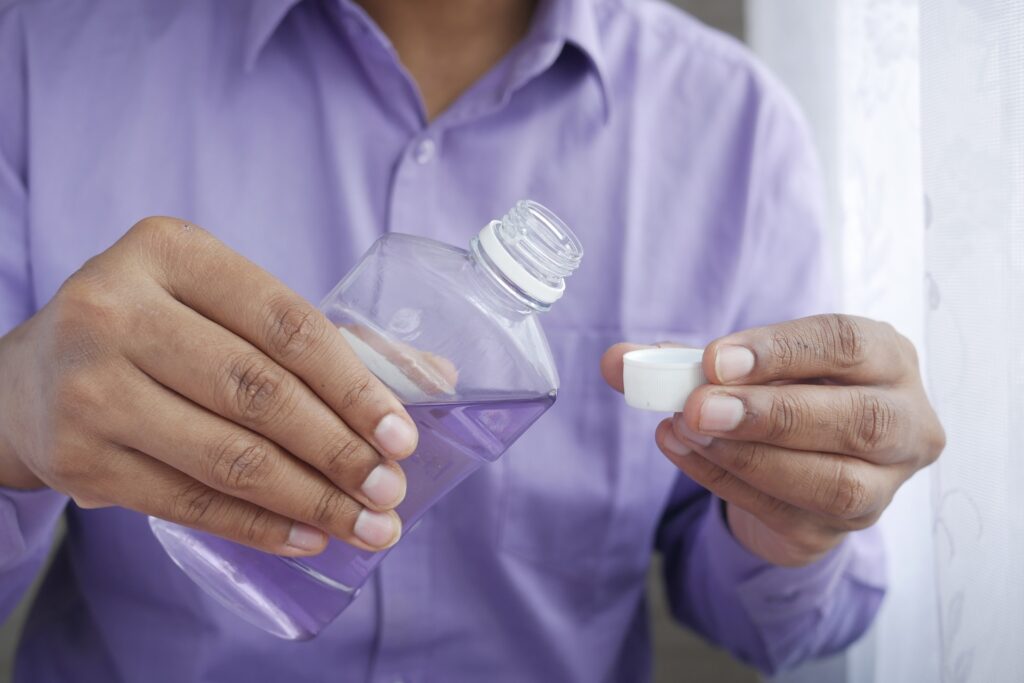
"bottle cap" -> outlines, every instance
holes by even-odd
[[[626,353],[623,358],[624,367],[623,376],[626,403],[632,407],[646,410],[664,412],[681,412],[689,395],[699,386],[707,383],[702,367],[704,349],[673,347],[663,347],[637,350]]]

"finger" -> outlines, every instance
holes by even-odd
[[[605,351],[600,361],[600,366],[603,378],[614,389],[620,393],[624,391],[623,378],[623,356],[631,351],[648,348],[661,348],[676,347],[693,348],[667,341],[648,345],[624,342],[614,345]]]
[[[917,372],[917,359],[912,344],[887,324],[859,317],[840,315],[822,315],[736,333],[720,339],[709,345],[704,357],[704,371],[713,384],[760,384],[781,380],[828,378],[848,383],[869,384],[894,384]]]
[[[643,345],[631,343],[619,343],[606,350],[600,361],[600,367],[603,378],[611,387],[620,393],[624,391],[623,382],[623,356],[630,351],[649,347]]]
[[[213,489],[314,527],[354,545],[370,550],[379,550],[397,541],[402,524],[394,512],[377,512],[364,508],[365,500],[356,500],[335,486],[326,478],[267,439],[203,409],[150,380],[141,377],[139,387],[126,386],[125,400],[147,408],[140,411],[119,411],[107,426],[107,436],[123,445],[162,461]]]
[[[767,444],[714,439],[704,444],[693,441],[681,420],[672,420],[672,437],[732,476],[764,494],[821,517],[842,522],[850,528],[863,528],[875,522],[904,476],[898,470],[877,466],[854,457],[790,450]],[[894,475],[899,476],[899,482],[893,482]]]
[[[405,480],[400,468],[386,463],[377,451],[350,428],[306,385],[250,344],[173,299],[155,315],[149,316],[139,324],[145,327],[137,342],[126,353],[139,369],[164,386],[217,414],[264,436],[321,472],[346,493],[379,510],[395,508],[405,495]]]
[[[681,417],[692,433],[732,440],[761,442],[792,449],[847,454],[885,465],[908,458],[917,450],[911,446],[915,439],[914,420],[909,419],[912,408],[899,392],[880,388],[793,384],[780,386],[745,386],[725,387],[710,385],[701,387],[690,396]]]
[[[676,438],[672,429],[670,420],[663,420],[656,430],[656,440],[664,455],[696,483],[722,499],[747,511],[759,519],[769,528],[780,533],[791,533],[795,538],[802,538],[808,543],[807,552],[816,553],[825,541],[823,537],[829,527],[827,520],[760,491],[706,458]],[[793,530],[800,530],[800,534],[792,534]]]
[[[288,556],[306,556],[320,553],[327,544],[327,537],[322,531],[215,490],[164,463],[127,448],[110,446],[105,458],[93,460],[93,484],[79,483],[81,498],[120,506],[206,532],[271,553]]]
[[[306,384],[353,429],[382,453],[394,458],[406,457],[414,451],[417,438],[416,427],[400,402],[388,388],[367,369],[324,315],[270,274],[227,247],[207,232],[191,225],[185,230],[181,222],[173,219],[148,219],[132,230],[139,233],[137,239],[155,259],[161,285],[182,303],[251,343]]]

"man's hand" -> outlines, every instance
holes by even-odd
[[[405,480],[397,461],[415,450],[417,429],[396,397],[363,366],[331,323],[303,298],[196,226],[171,218],[151,218],[138,223],[115,246],[86,263],[38,314],[0,340],[0,484],[24,488],[48,486],[68,494],[82,507],[118,505],[210,532],[277,554],[305,555],[322,551],[328,534],[374,551],[396,542],[401,524],[393,509],[405,495]]]
[[[703,366],[710,383],[691,394],[683,412],[659,424],[656,441],[666,456],[691,478],[727,502],[728,523],[735,537],[752,552],[775,565],[798,566],[813,562],[838,544],[847,532],[874,525],[900,486],[915,472],[935,461],[945,445],[944,432],[924,392],[914,346],[887,324],[851,316],[826,315],[736,333],[711,343],[704,353]],[[622,355],[636,346],[619,344],[608,351],[602,361],[603,374],[612,386],[621,390]]]

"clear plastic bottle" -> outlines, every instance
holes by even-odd
[[[401,463],[407,478],[407,496],[396,509],[407,531],[439,499],[484,463],[496,460],[555,400],[559,379],[538,317],[562,296],[565,279],[579,266],[583,251],[576,236],[551,212],[537,203],[522,200],[501,220],[487,224],[466,251],[432,240],[401,234],[382,236],[320,306],[367,366],[391,388],[405,405],[420,430],[417,451]],[[312,638],[349,605],[387,551],[372,553],[333,539],[317,557],[285,559],[162,520],[150,518],[151,529],[174,562],[218,601],[269,633],[291,639]]]

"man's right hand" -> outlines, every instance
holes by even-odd
[[[418,440],[415,426],[396,397],[361,363],[332,324],[320,312],[280,282],[196,226],[171,218],[147,218],[136,225],[114,246],[85,264],[38,314],[0,340],[0,485],[21,488],[49,487],[68,494],[82,507],[121,506],[206,531],[273,553],[296,556],[321,552],[329,535],[372,551],[392,545],[400,535],[400,520],[392,510],[405,495],[405,478],[396,462],[412,453]]]

